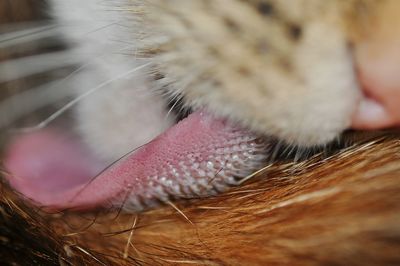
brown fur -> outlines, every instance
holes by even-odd
[[[187,264],[204,265],[241,265],[245,264],[264,265],[395,265],[400,263],[400,165],[399,160],[400,144],[398,137],[370,140],[345,149],[337,154],[324,159],[318,156],[299,163],[275,164],[240,188],[235,188],[220,196],[188,203],[182,202],[174,207],[166,207],[143,213],[133,214],[111,213],[86,214],[64,213],[53,215],[42,213],[21,201],[3,184],[2,203],[2,226],[14,225],[11,229],[16,230],[10,235],[0,235],[2,245],[9,246],[17,243],[21,249],[12,251],[0,247],[2,257],[7,256],[11,262],[26,262],[19,254],[28,254],[47,259],[49,263],[60,261],[73,264],[123,265],[127,264],[148,265]],[[23,243],[21,233],[29,233],[32,240],[26,238]]]

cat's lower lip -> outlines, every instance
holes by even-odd
[[[224,120],[217,119],[205,112],[197,111],[147,144],[123,158],[96,176],[99,166],[74,143],[63,142],[60,134],[48,129],[43,131],[19,136],[9,147],[4,166],[11,173],[7,176],[11,185],[27,197],[39,204],[55,209],[73,208],[78,209],[86,209],[94,207],[124,207],[128,209],[139,209],[150,206],[159,201],[167,201],[170,197],[179,198],[190,198],[210,195],[236,182],[236,178],[244,177],[260,167],[265,160],[270,145],[250,132],[239,128]]]

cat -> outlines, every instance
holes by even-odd
[[[59,175],[60,168],[55,172],[48,169],[73,158],[71,168],[81,174],[81,168],[74,168],[78,161],[94,165],[85,175],[92,176],[109,164],[149,141],[139,152],[151,148],[155,154],[166,152],[157,150],[157,146],[167,146],[179,155],[204,151],[190,150],[199,146],[198,140],[214,132],[222,135],[234,132],[232,145],[218,138],[218,147],[211,146],[209,161],[184,177],[195,176],[198,180],[181,182],[171,178],[172,174],[156,174],[156,178],[144,182],[161,182],[161,186],[150,189],[144,184],[135,189],[140,198],[132,198],[130,186],[126,195],[117,187],[115,192],[124,196],[110,207],[124,207],[125,211],[154,207],[155,200],[168,203],[185,219],[183,224],[166,208],[138,216],[121,215],[110,223],[109,215],[101,214],[103,221],[90,227],[88,241],[81,235],[73,240],[91,250],[102,250],[102,245],[95,237],[101,232],[108,233],[137,227],[137,217],[142,217],[139,225],[151,228],[134,234],[139,244],[144,246],[134,255],[129,255],[131,238],[117,233],[116,249],[104,249],[118,257],[140,263],[146,251],[155,256],[144,256],[146,260],[161,263],[183,263],[187,261],[209,264],[237,264],[250,257],[216,249],[215,242],[229,248],[223,239],[209,235],[205,240],[193,233],[192,224],[203,234],[202,225],[208,226],[220,220],[229,220],[228,232],[221,227],[215,227],[215,234],[225,233],[232,236],[232,242],[266,241],[265,237],[241,238],[243,232],[262,233],[262,226],[274,217],[269,212],[278,208],[278,219],[283,229],[280,208],[297,204],[300,210],[310,204],[318,209],[331,200],[339,207],[323,217],[330,223],[335,210],[345,218],[336,226],[320,223],[321,250],[314,252],[315,245],[307,245],[307,236],[298,236],[301,241],[293,242],[300,251],[290,248],[290,243],[278,244],[288,239],[276,237],[274,246],[260,246],[259,253],[250,263],[261,264],[267,262],[290,264],[299,256],[305,258],[298,263],[320,262],[347,263],[351,255],[343,253],[345,248],[329,248],[322,243],[347,241],[357,259],[351,263],[393,260],[399,259],[389,250],[396,247],[369,235],[367,231],[375,229],[381,234],[397,232],[395,212],[397,208],[395,193],[390,193],[390,185],[396,191],[396,166],[387,162],[382,173],[387,175],[384,184],[373,198],[383,202],[378,222],[366,218],[373,208],[365,208],[352,220],[350,211],[340,209],[340,200],[344,200],[353,207],[343,190],[360,196],[351,211],[363,200],[367,201],[367,188],[376,184],[376,178],[361,186],[364,190],[358,194],[355,188],[368,171],[355,166],[346,171],[355,178],[342,179],[333,175],[323,175],[320,170],[337,167],[336,162],[353,162],[357,165],[374,160],[363,157],[363,145],[335,156],[320,168],[313,168],[313,160],[294,166],[272,166],[264,178],[222,196],[186,206],[183,212],[170,201],[170,196],[183,198],[209,195],[242,181],[228,178],[232,176],[244,177],[261,167],[260,162],[252,163],[249,159],[260,153],[277,153],[281,145],[305,147],[324,145],[338,138],[343,131],[352,127],[359,129],[376,129],[397,125],[396,91],[395,58],[379,52],[395,50],[395,39],[387,29],[389,24],[395,24],[397,17],[389,14],[398,8],[396,1],[349,1],[345,2],[299,1],[289,4],[283,1],[140,1],[136,2],[78,1],[52,1],[52,13],[61,27],[61,34],[70,46],[67,55],[79,66],[61,86],[76,100],[71,102],[76,128],[72,142],[64,141],[65,123],[49,129],[57,120],[44,123],[46,128],[18,134],[5,157],[6,168],[30,179],[35,169],[42,175]],[[79,195],[73,190],[74,199],[82,197],[71,205],[65,205],[65,195],[61,193],[60,200],[55,203],[56,195],[44,195],[39,179],[27,183],[8,177],[11,185],[34,201],[76,208],[96,207],[99,201],[103,204],[103,196],[88,204],[88,196],[109,193],[100,187],[116,178],[115,172],[140,159],[136,152],[123,158],[104,175],[94,181],[94,185]],[[186,234],[187,246],[175,246],[182,254],[173,256],[175,241],[168,244],[164,240],[178,238],[181,233],[153,235],[152,230],[168,231],[177,222]],[[370,151],[381,151],[382,160],[395,157],[396,141],[387,140],[371,146]],[[346,219],[368,230],[354,230],[337,238],[321,237],[328,229],[337,232],[346,227]],[[221,162],[215,154],[218,149],[228,149],[229,159],[239,167],[223,165],[223,171],[232,170],[223,175],[214,165]],[[346,239],[357,236],[379,246],[378,251],[367,256],[359,241]],[[56,235],[69,233],[66,229],[57,230],[60,221],[49,216],[45,221]],[[60,244],[66,249],[60,259],[73,259],[80,246]],[[201,184],[209,162],[212,166],[211,177],[217,177],[219,183]],[[191,112],[187,119],[173,126],[181,112],[174,114],[177,105]],[[41,157],[45,167],[29,166],[30,159]],[[70,222],[83,222],[78,216],[66,213]],[[199,212],[206,214],[211,220],[201,225]],[[312,222],[306,219],[304,228],[311,234]],[[168,157],[160,157],[155,163],[175,161]],[[183,140],[188,141],[182,151],[175,147]],[[168,220],[159,226],[151,224],[161,218]],[[249,151],[254,153],[237,160],[232,159]],[[120,253],[123,241],[128,241],[122,258]],[[251,224],[242,231],[234,228],[244,226],[246,219]],[[171,126],[158,141],[151,140]],[[288,197],[285,193],[297,188],[299,192]],[[228,206],[217,206],[224,196]],[[183,170],[172,163],[171,172]],[[332,177],[338,186],[327,185]],[[44,149],[37,151],[34,143],[39,143]],[[191,251],[190,245],[205,246]],[[263,162],[270,157],[263,155],[258,159]],[[319,213],[310,211],[310,220]],[[289,221],[298,216],[289,212]],[[344,155],[356,153],[353,160]],[[240,249],[238,245],[230,250],[235,253]],[[245,143],[243,150],[233,150],[235,145],[240,148]],[[65,154],[58,155],[53,150],[62,150]],[[290,227],[286,233],[297,235]],[[76,143],[86,148],[82,153]],[[253,222],[251,213],[260,219]],[[251,252],[254,247],[248,247],[244,253]],[[243,173],[236,170],[249,166]],[[390,67],[381,73],[382,65]],[[313,178],[320,178],[321,182],[312,182]],[[261,150],[252,150],[257,143]],[[175,141],[165,143],[171,136]],[[232,216],[237,212],[246,215]],[[168,104],[174,112],[168,112]],[[288,170],[292,178],[284,174]]]

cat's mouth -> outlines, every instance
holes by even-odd
[[[175,198],[191,198],[208,196],[225,189],[230,185],[236,184],[243,178],[260,168],[266,161],[271,144],[264,139],[223,119],[216,118],[205,111],[196,111],[148,143],[126,155],[112,165],[105,169],[80,145],[53,128],[16,136],[8,147],[5,162],[5,167],[9,173],[7,177],[11,185],[26,197],[41,205],[54,209],[84,209],[102,207],[112,207],[138,210]]]

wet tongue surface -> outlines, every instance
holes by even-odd
[[[7,177],[11,185],[17,190],[38,204],[54,209],[62,209],[66,208],[83,209],[102,207],[112,207],[138,210],[153,205],[157,202],[168,200],[171,196],[177,198],[186,198],[208,196],[224,189],[230,184],[234,184],[237,178],[244,177],[260,167],[266,159],[269,145],[250,132],[234,126],[224,120],[214,118],[206,112],[199,111],[194,113],[150,142],[123,158],[100,173],[101,166],[82,146],[65,137],[62,132],[51,129],[17,136],[9,146],[5,158],[5,167],[10,174]]]

